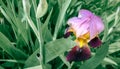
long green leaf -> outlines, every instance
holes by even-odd
[[[54,37],[53,35],[53,40],[55,40],[57,36],[59,29],[60,29],[63,22],[62,23],[63,20],[68,7],[71,1],[72,0],[65,0],[65,1],[62,5],[62,9],[61,7],[60,12],[58,16],[57,22],[55,28]]]
[[[95,55],[95,56],[88,60],[84,63],[81,65],[80,69],[93,69],[97,67],[102,61],[105,57],[108,51],[109,45],[108,47],[108,43],[104,44],[103,46],[100,46],[102,47],[98,49]]]
[[[1,65],[0,68],[0,69],[4,69]]]
[[[109,54],[119,51],[120,51],[119,44],[120,46],[120,42],[116,42],[109,45]]]
[[[39,66],[35,66],[26,68],[23,69],[42,69],[42,66],[40,65]]]
[[[44,46],[45,48],[45,54],[44,52],[45,56],[45,61],[46,63],[57,57],[61,54],[63,53],[74,46],[75,44],[75,42],[71,40],[67,39],[65,39],[61,38],[63,39],[58,39],[54,41],[52,41],[48,43]],[[38,61],[39,62],[37,58],[37,53],[39,53],[39,49],[37,49],[28,59],[25,63],[25,67],[28,67],[38,65]],[[33,62],[36,62],[34,65]]]
[[[29,57],[25,62],[25,67],[24,65],[25,68],[29,67],[33,67],[39,65],[40,65],[39,58],[38,60],[37,54],[37,52],[38,54],[40,49],[38,49],[30,56]]]
[[[19,34],[17,35],[22,35],[23,38],[28,45],[28,40],[27,33],[26,24],[21,22],[20,20],[22,19],[18,17],[16,17],[15,12],[14,6],[10,3],[10,7],[13,9],[9,9],[9,8],[5,6],[5,4],[1,1],[3,3],[1,3],[3,7],[4,5],[3,9],[1,6],[0,9],[1,11],[2,9],[2,12],[5,17],[10,23],[11,24],[15,34],[15,36],[17,32]],[[9,2],[8,1],[8,3],[9,3]],[[5,10],[4,11],[4,9],[5,9]],[[17,38],[17,37],[16,36],[16,38]]]
[[[7,38],[8,37],[5,37],[0,31],[0,47],[6,52],[14,58],[20,60],[24,59],[24,61],[27,57],[27,55],[25,53],[18,49],[14,47],[11,43]],[[22,56],[22,57],[21,58],[21,56]]]
[[[111,59],[106,57],[107,58],[104,58],[103,62],[101,63],[105,65],[109,64],[113,64],[117,66],[119,65],[115,62],[115,61]]]
[[[75,42],[71,40],[67,39],[65,39],[61,38],[63,39],[58,39],[54,41],[52,41],[50,42],[45,45],[45,61],[46,63],[52,60],[66,51],[71,48],[75,45]]]
[[[42,28],[42,35],[45,42],[51,41],[52,39],[52,35],[49,29],[48,28],[49,21],[52,13],[53,9],[52,9],[46,20],[44,24],[43,23],[41,30]]]

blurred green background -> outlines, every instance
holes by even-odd
[[[0,69],[120,69],[120,0],[0,0]],[[103,43],[102,44],[100,48],[92,49],[91,48],[92,53],[92,57],[88,60],[79,62],[71,62],[66,61],[66,54],[75,44],[75,42],[71,39],[75,38],[72,36],[68,38],[67,39],[63,38],[65,29],[67,28],[67,20],[72,17],[77,16],[80,9],[86,9],[101,17],[103,21],[105,26],[105,30],[99,35]]]

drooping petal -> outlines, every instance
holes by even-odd
[[[102,43],[100,39],[97,37],[93,38],[92,41],[91,39],[89,43],[91,47],[96,48],[94,47],[99,47]]]
[[[91,18],[91,16],[95,15],[91,12],[87,10],[83,9],[82,9],[79,11],[78,18],[84,18],[88,17]]]
[[[72,48],[72,50],[68,53],[66,58],[68,62],[69,61],[82,61],[86,60],[90,58],[91,54],[90,50],[88,46],[84,46],[81,48],[78,46],[74,46],[76,47]]]

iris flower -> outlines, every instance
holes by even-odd
[[[74,41],[78,44],[73,48],[72,49],[68,54],[67,57],[68,62],[69,61],[80,61],[85,60],[89,58],[90,58],[90,48],[88,47],[88,43],[89,43],[91,47],[96,48],[94,47],[99,47],[101,44],[102,43],[98,35],[99,34],[104,30],[104,25],[100,17],[97,16],[91,12],[87,10],[83,9],[81,10],[80,10],[77,17],[73,17],[69,19],[67,23],[69,26],[66,31],[65,33],[65,37],[68,37],[72,31],[73,35],[74,34],[75,37],[76,35],[76,40]]]

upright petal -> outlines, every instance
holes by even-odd
[[[75,27],[82,24],[83,23],[90,18],[84,18],[72,17],[74,18],[70,18],[67,23],[69,25]]]
[[[67,61],[82,61],[86,60],[90,58],[91,54],[90,50],[88,46],[84,46],[81,48],[78,46],[74,46],[76,47],[72,48],[72,50],[68,53],[66,59],[67,57]]]
[[[90,30],[90,39],[92,39],[98,34],[104,30],[104,25],[100,17],[96,16],[93,16],[91,20],[90,27],[89,32]]]
[[[77,27],[75,27],[76,33],[76,37],[79,37],[85,34],[89,31],[89,22],[87,20],[86,22]]]
[[[82,9],[79,11],[78,18],[83,18],[90,17],[91,19],[91,16],[95,15],[91,12],[87,10],[83,9]]]
[[[103,22],[100,17],[96,16],[94,16],[94,17],[96,24],[98,32],[100,33],[104,30],[104,26]]]
[[[88,32],[89,24],[90,18],[85,17],[87,18],[82,18],[72,17],[74,18],[70,18],[68,21],[68,26],[69,24],[71,28],[72,27],[76,33],[77,38],[78,37],[82,35],[83,35]]]
[[[94,15],[89,24],[89,26],[90,38],[90,40],[94,38],[98,33],[96,22],[95,17],[94,19]]]

